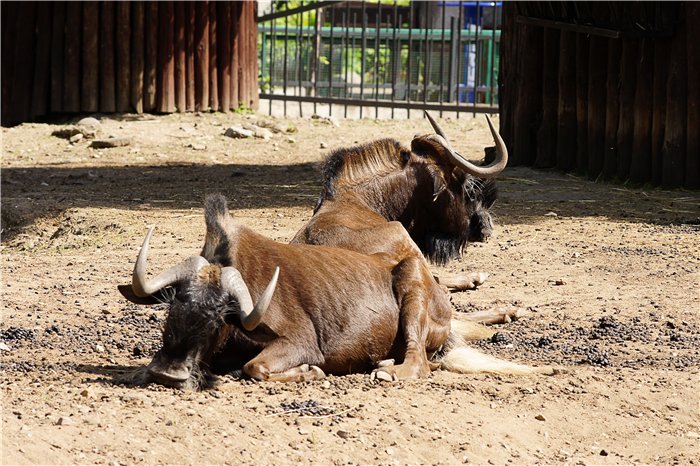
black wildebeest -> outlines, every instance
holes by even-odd
[[[205,203],[206,239],[200,255],[191,257],[150,279],[146,278],[146,266],[152,229],[148,232],[135,264],[131,285],[119,286],[120,293],[133,302],[142,304],[169,303],[169,310],[163,333],[163,345],[147,368],[144,379],[181,387],[205,385],[208,372],[224,372],[240,367],[251,378],[274,381],[296,381],[317,379],[326,373],[341,374],[374,369],[379,377],[396,379],[424,377],[437,366],[460,372],[534,373],[551,372],[551,368],[533,368],[498,360],[466,348],[450,325],[452,310],[446,295],[420,261],[413,257],[397,262],[383,254],[367,255],[343,249],[275,242],[241,225],[230,216],[223,195],[208,196]]]
[[[488,124],[495,142],[495,158],[486,166],[478,166],[468,161],[452,148],[445,133],[433,118],[426,113],[436,133],[414,136],[410,149],[393,139],[381,139],[364,145],[335,150],[322,164],[323,182],[322,192],[312,217],[291,242],[333,246],[370,254],[381,253],[389,254],[397,260],[418,254],[423,255],[433,262],[443,264],[459,256],[467,241],[485,241],[492,234],[492,221],[489,211],[498,196],[494,178],[506,167],[508,156],[504,142],[487,117]],[[438,279],[442,284],[454,289],[470,289],[484,281],[486,273],[473,273],[466,276]]]

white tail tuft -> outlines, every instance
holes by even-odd
[[[461,346],[448,352],[441,360],[441,368],[448,371],[466,374],[467,373],[485,373],[498,374],[521,375],[539,374],[552,375],[558,371],[549,366],[535,367],[519,364],[499,359],[490,355],[485,354],[472,348]]]
[[[468,341],[473,340],[480,340],[490,338],[497,332],[477,322],[464,320],[460,320],[453,318],[451,321],[451,331]]]

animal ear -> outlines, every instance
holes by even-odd
[[[447,184],[442,173],[438,172],[439,173],[433,173],[433,202],[435,202],[440,195],[447,189]]]
[[[152,305],[157,304],[161,302],[153,296],[141,297],[136,296],[133,291],[131,285],[118,285],[118,289],[121,294],[128,300],[133,303],[137,304],[148,305]]]

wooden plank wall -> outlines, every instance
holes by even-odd
[[[513,164],[573,171],[594,178],[655,185],[672,188],[700,189],[700,26],[700,2],[681,2],[680,19],[670,36],[657,35],[611,38],[527,24],[518,21],[518,16],[546,17],[553,2],[504,2],[500,76],[501,130]],[[592,9],[591,14],[624,17],[631,12],[614,8],[635,8],[638,3],[608,2],[577,2],[578,6]],[[664,6],[660,4],[659,11],[663,14]]]
[[[172,2],[114,2],[2,2],[2,125],[9,126],[53,114],[80,113],[144,112],[229,111],[243,106],[254,109],[258,107],[256,5],[254,1],[208,2],[204,1]]]

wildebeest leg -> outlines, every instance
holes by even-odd
[[[488,273],[482,272],[473,272],[467,274],[459,275],[452,277],[442,277],[434,276],[435,280],[441,285],[445,286],[451,291],[459,291],[472,290],[483,284],[488,277]]]
[[[510,322],[529,315],[529,312],[522,308],[513,306],[502,306],[497,308],[493,308],[485,311],[478,311],[469,313],[461,314],[461,318],[469,321],[476,322],[488,325],[493,324],[501,324]]]
[[[380,366],[373,371],[373,377],[390,380],[427,377],[434,366],[429,363],[427,357],[427,348],[443,343],[449,333],[451,309],[445,295],[439,292],[435,293],[433,288],[438,286],[427,268],[423,264],[423,257],[413,257],[400,262],[393,271],[394,279],[394,289],[400,308],[400,328],[405,344],[405,352],[403,362],[397,365],[389,364]]]
[[[324,372],[318,367],[309,363],[322,364],[321,354],[314,356],[306,353],[288,342],[279,340],[273,342],[254,358],[243,366],[243,370],[246,374],[255,379],[265,381],[290,382],[297,382],[320,379],[325,377]]]

